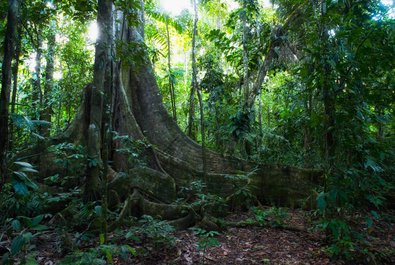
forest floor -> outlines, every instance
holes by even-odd
[[[118,244],[127,244],[135,248],[137,256],[124,260],[116,255],[112,257],[112,264],[145,264],[149,265],[172,264],[308,264],[312,265],[339,264],[358,264],[354,262],[336,261],[331,260],[325,251],[326,244],[324,234],[313,229],[307,213],[301,210],[289,210],[282,227],[248,225],[230,226],[209,238],[212,246],[202,247],[202,241],[208,243],[207,239],[198,235],[191,230],[178,231],[171,233],[176,243],[171,247],[159,247],[152,244],[137,244],[123,240],[119,241],[116,235],[109,235],[109,241],[113,239]],[[380,221],[370,233],[370,248],[377,252],[392,253],[377,263],[369,262],[367,264],[395,264],[395,223],[390,221]],[[64,258],[64,254],[61,254],[60,244],[61,236],[53,231],[46,231],[35,238],[34,247],[34,258],[39,264],[48,265],[59,264]],[[253,218],[253,213],[247,212],[228,215],[225,220],[237,223],[237,222]],[[95,244],[89,244],[79,250],[95,249]],[[104,263],[96,263],[92,261],[92,263],[64,263],[67,264],[106,264]]]
[[[174,260],[174,264],[324,264],[329,264],[329,258],[323,251],[322,247],[324,246],[323,236],[319,233],[313,232],[308,232],[305,223],[305,219],[302,211],[289,212],[287,221],[283,224],[293,229],[254,226],[238,227],[230,227],[218,236],[219,245],[202,250],[197,247],[199,240],[193,233],[181,232],[178,237],[177,252],[178,257]],[[231,214],[226,219],[232,221],[238,221],[245,220],[252,217],[250,213],[239,214]]]
[[[290,210],[282,227],[259,226],[229,227],[217,237],[218,245],[204,249],[199,249],[199,239],[192,231],[180,231],[175,234],[177,239],[175,249],[171,252],[159,252],[143,259],[136,259],[133,264],[208,264],[212,265],[217,264],[282,264],[286,265],[293,264],[315,265],[338,264],[357,264],[354,262],[350,263],[340,260],[332,261],[325,251],[327,244],[323,233],[313,229],[307,213],[301,210]],[[376,230],[371,233],[372,250],[393,253],[377,264],[395,264],[395,222],[379,222]],[[251,219],[254,214],[250,213],[240,213],[229,215],[224,219],[234,222]],[[376,264],[371,261],[367,264]]]

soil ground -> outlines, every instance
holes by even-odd
[[[326,246],[324,233],[313,230],[307,214],[300,210],[290,210],[284,224],[287,228],[248,225],[241,227],[229,227],[215,236],[216,245],[203,249],[199,248],[199,239],[192,230],[178,231],[173,233],[175,240],[174,247],[166,248],[159,248],[152,245],[139,244],[135,245],[131,242],[122,241],[117,243],[127,244],[136,248],[137,253],[144,253],[124,261],[119,257],[113,257],[113,264],[145,264],[149,265],[172,264],[268,264],[308,264],[312,265],[341,264],[356,264],[355,262],[337,261],[331,260],[324,250]],[[377,263],[367,262],[369,264],[395,264],[395,222],[381,221],[375,225],[375,229],[369,232],[369,241],[373,250],[377,252],[391,253]],[[47,231],[38,236],[34,244],[35,258],[39,264],[48,265],[58,264],[64,257],[60,244],[60,236],[53,231]],[[227,216],[224,220],[236,222],[254,217],[252,213],[238,213]],[[8,247],[3,239],[0,246],[9,248],[9,240]],[[95,247],[89,244],[85,248]]]

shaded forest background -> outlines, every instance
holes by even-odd
[[[243,210],[262,204],[307,208],[315,213],[317,227],[327,232],[329,255],[346,259],[370,256],[365,238],[375,223],[386,218],[393,221],[393,215],[384,213],[394,208],[395,134],[395,35],[394,6],[382,1],[328,1],[276,0],[271,2],[251,0],[227,1],[191,1],[190,9],[175,14],[163,9],[158,1],[123,0],[111,1],[31,1],[12,0],[0,2],[0,28],[2,68],[0,108],[0,148],[1,170],[0,219],[14,248],[6,258],[16,258],[31,240],[22,228],[34,229],[46,222],[65,223],[72,230],[94,230],[103,244],[108,242],[107,234],[128,221],[128,215],[139,216],[152,212],[182,228],[201,222],[218,227],[218,208],[224,207],[226,211]],[[357,215],[368,229],[362,233],[353,221]],[[314,185],[304,185],[314,175]],[[144,224],[155,220],[144,215]],[[75,213],[74,219],[62,215]],[[157,220],[165,231],[169,227]],[[87,228],[83,218],[91,220]]]

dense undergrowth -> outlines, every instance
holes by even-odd
[[[55,155],[54,163],[64,166],[64,171],[41,180],[38,171],[30,163],[15,161],[10,169],[13,173],[11,181],[4,186],[0,196],[1,225],[0,246],[3,257],[1,261],[5,264],[12,264],[17,261],[23,264],[37,264],[36,258],[39,254],[36,242],[40,236],[50,232],[55,238],[59,264],[107,264],[119,259],[127,262],[134,258],[144,258],[155,252],[173,248],[175,240],[173,227],[159,216],[131,216],[122,221],[122,225],[113,226],[117,221],[123,208],[123,203],[107,208],[102,200],[88,202],[83,200],[82,182],[78,175],[85,157],[83,148],[67,143],[62,143],[49,148]],[[381,173],[386,171],[370,160],[359,173],[362,183],[366,185],[363,193],[360,188],[352,189],[356,184],[346,182],[355,179],[356,170],[348,170],[342,178],[333,183],[334,178],[327,177],[327,184],[316,191],[316,209],[305,210],[310,221],[306,231],[323,231],[326,236],[326,242],[322,249],[328,256],[338,261],[359,262],[368,264],[386,262],[394,256],[394,249],[388,246],[377,250],[372,240],[374,231],[379,228],[381,223],[394,223],[394,217],[388,209],[389,205],[386,198],[390,190],[385,177]],[[183,205],[191,209],[199,209],[196,227],[193,231],[197,238],[197,247],[204,253],[208,248],[220,245],[216,238],[229,227],[250,226],[272,227],[279,229],[296,229],[286,223],[288,209],[274,207],[268,208],[257,204],[257,200],[251,192],[252,186],[239,183],[248,183],[249,175],[244,176],[227,176],[235,182],[233,194],[226,198],[205,192],[207,187],[203,181],[195,181],[184,187],[180,187],[178,197],[174,204]],[[232,212],[245,211],[250,209],[252,217],[235,222],[226,221],[223,217]],[[145,164],[132,145],[128,151],[133,162],[139,161]]]

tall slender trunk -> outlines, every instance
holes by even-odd
[[[20,31],[19,29],[18,36],[16,43],[15,58],[15,62],[13,68],[13,86],[11,104],[11,114],[15,114],[15,111],[17,98],[18,76],[18,71],[20,59],[21,47],[21,36]],[[10,135],[9,148],[12,149],[14,141],[14,126],[12,122],[10,124]]]
[[[104,136],[103,129],[103,123],[109,123],[103,119],[108,108],[104,106],[104,99],[108,99],[112,95],[108,95],[109,91],[109,85],[112,81],[111,74],[111,50],[113,38],[112,4],[112,0],[98,0],[98,7],[97,22],[99,29],[99,37],[96,44],[93,83],[90,93],[91,93],[89,108],[89,125],[86,142],[87,142],[87,153],[88,159],[86,183],[84,196],[86,200],[99,199],[100,187],[100,178],[104,175],[107,165],[103,165],[103,156],[102,158]]]
[[[187,132],[188,136],[192,138],[192,139],[196,139],[196,132],[194,131],[195,109],[195,94],[198,88],[197,77],[196,54],[196,41],[197,35],[198,13],[196,0],[193,0],[194,14],[193,34],[192,37],[192,84],[190,92],[189,101],[189,107],[188,124],[188,128]]]
[[[207,175],[207,167],[206,148],[205,132],[204,117],[204,112],[202,96],[201,92],[199,88],[197,88],[198,101],[199,101],[200,116],[201,136],[202,145],[201,143],[202,153],[202,170],[205,181],[209,181],[206,179],[205,179]]]
[[[33,87],[32,98],[33,103],[32,104],[34,113],[33,114],[33,119],[40,119],[41,117],[42,98],[41,77],[41,72],[42,52],[41,45],[42,43],[41,34],[40,30],[38,33],[37,40],[36,54],[35,61],[35,66],[32,83],[33,83]]]
[[[52,111],[51,96],[53,90],[54,82],[53,76],[54,74],[54,67],[55,45],[55,35],[56,25],[54,20],[51,26],[50,32],[48,38],[48,48],[46,58],[46,63],[47,61],[45,72],[45,87],[43,96],[44,96],[43,104],[42,117],[43,120],[49,123],[51,122],[53,110]],[[46,137],[50,136],[50,128],[48,124],[42,128],[42,134]]]
[[[263,129],[262,110],[263,110],[262,97],[261,89],[263,82],[263,79],[261,83],[252,85],[252,97],[254,98],[255,89],[255,85],[259,85],[258,92],[255,93],[257,93],[258,101],[258,117],[259,135],[258,139],[256,143],[257,145],[257,149],[259,150],[263,140]],[[261,47],[260,34],[261,36],[261,27],[259,19],[258,18],[256,22],[257,26],[257,29],[256,36],[258,40],[258,47]],[[263,61],[261,57],[259,57],[258,61],[259,67],[260,65],[259,69],[261,68],[264,62]],[[258,83],[262,80],[259,79],[260,71],[258,71],[257,80]],[[252,102],[256,101],[252,98]],[[247,100],[250,101],[251,99]]]
[[[333,165],[335,153],[335,139],[334,135],[335,123],[335,99],[330,90],[330,88],[324,85],[323,90],[323,96],[325,115],[325,153],[327,161],[329,166]],[[327,73],[329,72],[326,66],[323,72]]]
[[[243,108],[248,105],[246,104],[248,101],[250,92],[249,71],[249,59],[247,43],[248,41],[248,35],[249,29],[247,25],[247,10],[246,6],[244,6],[244,10],[242,16],[243,31],[242,40],[243,54],[242,52],[243,58],[243,71],[244,69],[243,76],[243,82],[244,80],[243,89],[243,98],[244,96],[243,103]],[[244,111],[249,111],[249,109],[244,109]]]
[[[59,132],[61,128],[61,117],[62,111],[61,113],[62,105],[62,98],[60,97],[58,97],[57,112],[56,119],[57,129],[56,127],[57,132]]]
[[[311,149],[311,141],[312,143],[311,136],[311,128],[310,123],[312,112],[312,103],[313,99],[311,89],[310,91],[309,89],[307,98],[305,100],[305,110],[307,118],[307,120],[305,124],[304,123],[303,134],[303,138],[304,154],[305,152],[304,159],[304,165],[307,167],[311,166],[311,153],[310,155]]]
[[[378,119],[376,124],[377,128],[377,130],[376,139],[380,141],[383,140],[384,136],[384,132],[385,128],[384,124],[381,120],[384,115],[384,111],[382,106],[376,106],[375,109],[376,115],[377,115],[381,118],[379,119]]]
[[[262,97],[261,92],[258,96],[258,117],[259,133],[258,146],[260,146],[262,145],[263,135],[263,119],[262,114],[263,110]]]
[[[311,147],[311,131],[310,124],[308,123],[306,123],[304,127],[304,146],[305,152],[309,152]],[[312,108],[313,100],[312,91],[308,91],[308,95],[306,100],[305,101],[305,109],[308,120],[309,123],[311,118],[312,112]]]
[[[205,135],[204,112],[202,94],[199,88],[197,78],[196,52],[196,39],[198,35],[197,29],[198,19],[198,13],[197,4],[196,0],[193,0],[194,16],[193,36],[192,41],[192,86],[190,96],[190,103],[189,118],[192,119],[188,121],[189,125],[190,125],[188,133],[192,133],[193,122],[195,109],[194,102],[194,94],[197,93],[199,105],[200,113],[201,140],[202,142],[202,167],[203,177],[206,178],[207,172],[206,149],[205,145],[206,145]]]
[[[168,52],[167,56],[168,62],[168,73],[169,83],[170,95],[171,99],[172,111],[173,118],[177,123],[176,104],[175,94],[174,81],[172,76],[171,57],[171,45],[170,34],[169,29],[168,20],[166,20],[166,28],[167,42]]]
[[[325,126],[325,154],[327,163],[330,168],[334,162],[335,150],[336,146],[334,133],[335,125],[335,112],[336,114],[335,103],[336,101],[332,85],[330,81],[331,72],[331,68],[328,62],[325,62],[322,66],[322,72],[324,76],[324,82],[322,82],[322,86],[323,100],[325,116],[324,122]],[[324,19],[326,15],[327,6],[324,1],[321,5],[321,29],[320,36],[323,48],[322,48],[324,57],[327,58],[329,51],[329,37],[328,30],[325,25]]]
[[[8,127],[9,115],[8,111],[10,94],[12,74],[12,61],[15,49],[16,35],[16,30],[18,26],[19,9],[20,5],[19,0],[10,0],[9,4],[7,20],[7,26],[5,38],[4,49],[4,57],[2,65],[2,84],[0,96],[0,174],[1,180],[0,191],[7,177],[7,169],[6,158],[8,138]]]
[[[253,104],[250,105],[248,104],[250,96],[250,83],[249,62],[248,45],[248,40],[249,28],[247,24],[247,7],[244,1],[243,8],[244,10],[241,18],[243,27],[242,40],[243,54],[242,52],[243,60],[243,84],[242,89],[243,89],[242,93],[243,99],[241,100],[243,116],[247,118],[246,121],[246,127],[249,128],[252,120],[250,113],[253,113],[252,108],[253,108]],[[242,146],[242,152],[249,157],[251,148],[250,143],[244,139],[240,139]],[[244,132],[248,134],[248,131]]]

